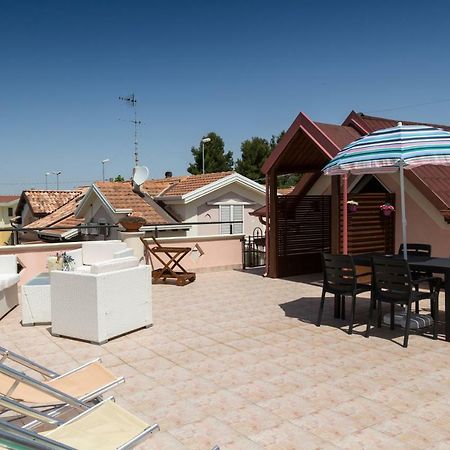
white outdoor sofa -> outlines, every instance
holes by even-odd
[[[18,305],[18,289],[19,275],[17,272],[17,257],[14,255],[1,255],[0,258],[0,319],[11,310]]]
[[[148,266],[139,264],[139,259],[135,257],[126,257],[91,264],[89,273],[72,271],[51,271],[51,302],[52,334],[58,336],[66,336],[101,344],[116,336],[144,327],[152,326],[151,281],[150,272]]]
[[[74,270],[78,272],[89,272],[92,264],[117,258],[133,256],[133,250],[130,248],[123,242],[119,240],[111,240],[109,241],[95,241],[83,242],[81,248],[73,250],[67,252],[67,255],[71,256],[74,260]]]

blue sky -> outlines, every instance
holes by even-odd
[[[210,130],[224,137],[226,148],[239,158],[241,141],[254,136],[269,137],[287,128],[298,113],[303,110],[314,120],[339,124],[352,109],[381,116],[450,124],[450,60],[446,46],[450,40],[450,5],[443,0],[417,4],[412,1],[347,2],[291,1],[138,1],[90,0],[28,1],[0,0],[0,149],[3,157],[0,181],[0,194],[18,193],[25,188],[44,188],[46,171],[61,170],[60,187],[69,188],[101,178],[101,159],[112,160],[106,167],[106,176],[130,175],[133,161],[131,111],[117,97],[134,92],[138,99],[138,115],[143,122],[139,138],[141,163],[148,166],[152,177],[161,177],[166,170],[183,175],[192,159],[190,149]],[[49,176],[49,187],[55,187],[55,176]]]

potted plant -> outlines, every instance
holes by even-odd
[[[124,229],[125,227],[125,231],[132,232],[137,232],[146,222],[146,221],[143,217],[135,216],[127,216],[125,217],[119,221],[119,223]]]
[[[356,212],[359,204],[355,201],[354,200],[350,200],[348,201],[347,202],[347,206],[348,212],[352,213]]]
[[[389,217],[395,210],[394,206],[387,202],[388,203],[385,203],[380,206],[380,210],[384,216],[385,216]]]

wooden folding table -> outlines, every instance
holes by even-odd
[[[160,280],[165,281],[169,278],[174,278],[178,286],[186,285],[189,282],[193,282],[196,278],[195,273],[186,271],[181,264],[182,259],[191,251],[191,247],[172,247],[160,245],[153,236],[153,240],[156,245],[151,248],[146,239],[141,238],[145,249],[144,253],[147,264],[151,263],[152,269],[152,274],[153,282],[155,283]],[[163,267],[155,269],[152,258],[153,257],[161,263]]]

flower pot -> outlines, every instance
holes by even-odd
[[[145,223],[145,219],[141,217],[134,216],[130,216],[122,219],[119,223],[125,230],[125,231],[132,232],[137,232]]]
[[[357,212],[358,206],[356,205],[349,204],[347,205],[348,211],[349,213],[353,213]]]
[[[391,216],[391,215],[393,211],[389,209],[386,209],[382,210],[383,215],[387,217]]]

